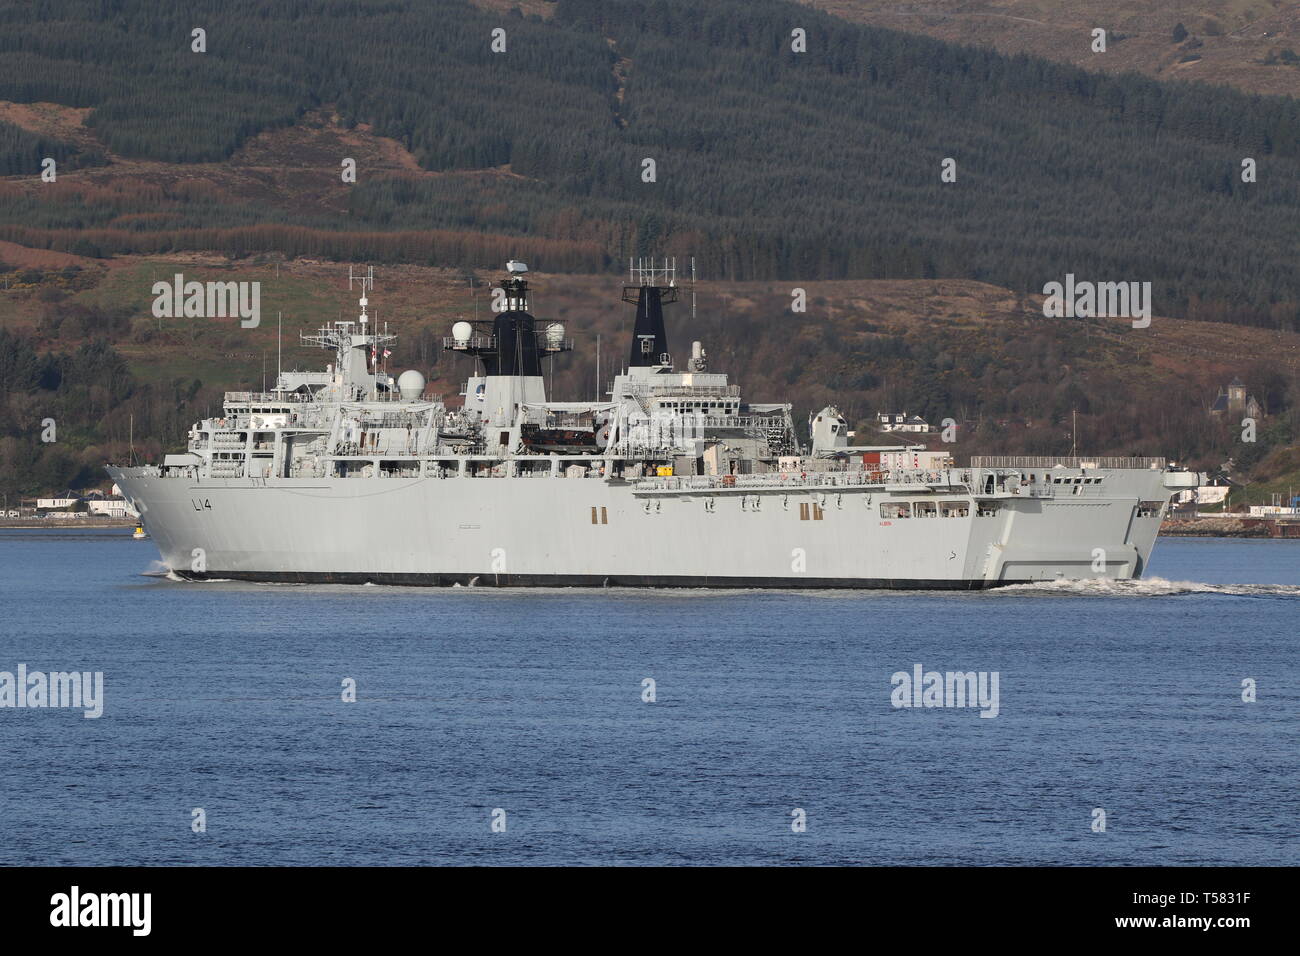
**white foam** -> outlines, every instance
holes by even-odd
[[[994,594],[1038,593],[1076,595],[1127,596],[1135,597],[1174,596],[1192,594],[1210,594],[1239,596],[1300,597],[1300,586],[1276,584],[1213,584],[1189,581],[1172,581],[1161,578],[1148,578],[1136,580],[1119,580],[1104,578],[1095,579],[1057,580],[1005,586],[994,590]]]
[[[184,578],[169,569],[162,573],[157,573],[143,572],[149,576],[162,577],[169,581],[178,583],[197,584],[224,583],[232,583],[232,579],[206,578],[199,580]]]
[[[166,577],[171,573],[169,566],[160,560],[153,560],[145,570],[140,573],[144,576],[157,577]]]

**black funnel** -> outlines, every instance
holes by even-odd
[[[538,376],[542,374],[534,317],[525,311],[509,311],[497,315],[493,329],[496,347],[494,354],[482,354],[486,375],[524,376]]]
[[[642,367],[662,364],[661,356],[668,354],[668,348],[662,310],[662,288],[647,285],[639,287],[636,305],[636,314],[629,365],[633,367]]]

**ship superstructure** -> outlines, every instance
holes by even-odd
[[[530,310],[527,266],[512,260],[495,296],[499,308],[488,322],[456,322],[443,348],[476,361],[459,406],[427,395],[425,378],[413,369],[393,378],[385,369],[394,335],[376,327],[367,310],[374,279],[363,278],[358,319],[328,324],[301,339],[334,354],[323,372],[282,372],[270,393],[228,392],[221,416],[196,423],[184,454],[166,455],[161,465],[108,470],[142,517],[168,565],[182,577],[301,582],[498,585],[964,588],[1079,577],[1134,578],[1143,573],[1171,493],[1196,484],[1196,474],[1172,470],[1164,459],[978,458],[959,468],[948,455],[918,446],[850,447],[847,421],[831,406],[809,416],[809,448],[799,443],[790,404],[748,402],[725,373],[711,370],[703,343],[695,341],[680,371],[670,351],[663,313],[679,293],[673,260],[633,262],[622,299],[636,308],[626,364],[600,400],[554,402],[547,394],[542,362],[574,349],[562,323],[539,323]]]

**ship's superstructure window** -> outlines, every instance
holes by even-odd
[[[911,517],[911,505],[907,502],[884,502],[880,504],[880,516],[885,519],[899,519]]]
[[[963,500],[948,500],[939,502],[940,512],[943,517],[967,517],[969,514],[970,502]]]
[[[919,518],[932,518],[937,517],[937,509],[934,502],[919,501],[914,504],[914,515]]]
[[[1102,482],[1102,476],[1082,476],[1078,475],[1072,476],[1056,476],[1051,478],[1050,481],[1055,484],[1097,484]],[[1031,475],[1031,481],[1033,476]]]

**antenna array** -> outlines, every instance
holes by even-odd
[[[632,286],[657,286],[676,287],[676,266],[675,257],[665,257],[661,262],[655,257],[638,257],[629,260],[629,281]]]
[[[360,290],[363,297],[374,290],[374,271],[373,266],[368,266],[366,274],[362,275],[358,275],[354,274],[353,268],[350,264],[349,269],[349,290],[354,289],[354,283],[360,283]]]

